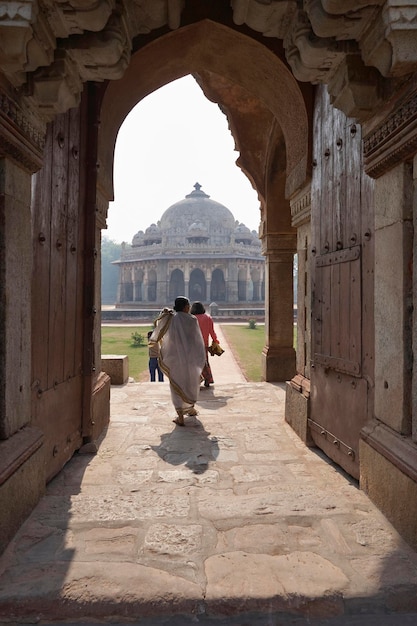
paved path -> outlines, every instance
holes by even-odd
[[[77,624],[137,624],[141,626],[181,626],[226,624],[230,626],[410,626],[417,623],[417,557],[358,487],[319,453],[304,446],[284,421],[285,386],[265,383],[224,382],[217,369],[215,387],[200,390],[198,418],[186,418],[186,428],[175,427],[168,383],[134,383],[112,388],[110,426],[96,454],[77,454],[47,487],[47,492],[0,560],[0,623]],[[232,367],[225,354],[216,361],[231,375]]]
[[[220,344],[226,351],[220,356],[209,357],[214,380],[216,385],[223,384],[246,382],[246,380],[233,354],[219,325],[215,323],[215,330]]]

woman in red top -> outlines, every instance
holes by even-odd
[[[208,349],[210,336],[213,342],[219,343],[218,342],[217,336],[214,330],[213,318],[205,312],[205,307],[201,302],[197,301],[192,304],[190,313],[196,316],[203,338],[206,351],[206,363],[202,373],[204,380],[204,386],[207,387],[214,382],[208,359]]]

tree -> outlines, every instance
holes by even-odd
[[[101,286],[102,304],[115,304],[117,299],[117,290],[119,278],[119,271],[118,266],[111,263],[114,261],[120,259],[121,253],[122,245],[104,236],[102,240],[101,251],[101,268],[102,272],[101,279]]]

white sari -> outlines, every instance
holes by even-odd
[[[156,327],[150,340],[160,342],[160,350],[159,363],[162,370],[169,378],[172,401],[175,409],[181,409],[185,411],[193,407],[198,398],[201,376],[206,360],[206,352],[201,332],[196,317],[188,313],[182,312],[175,313],[171,310],[165,310],[157,321]]]

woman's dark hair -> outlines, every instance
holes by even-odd
[[[190,303],[189,299],[183,296],[180,296],[175,299],[174,308],[175,312],[182,312],[186,306],[190,304]]]
[[[192,304],[191,311],[190,311],[192,315],[204,314],[205,312],[205,308],[203,304],[201,302],[197,301]]]

